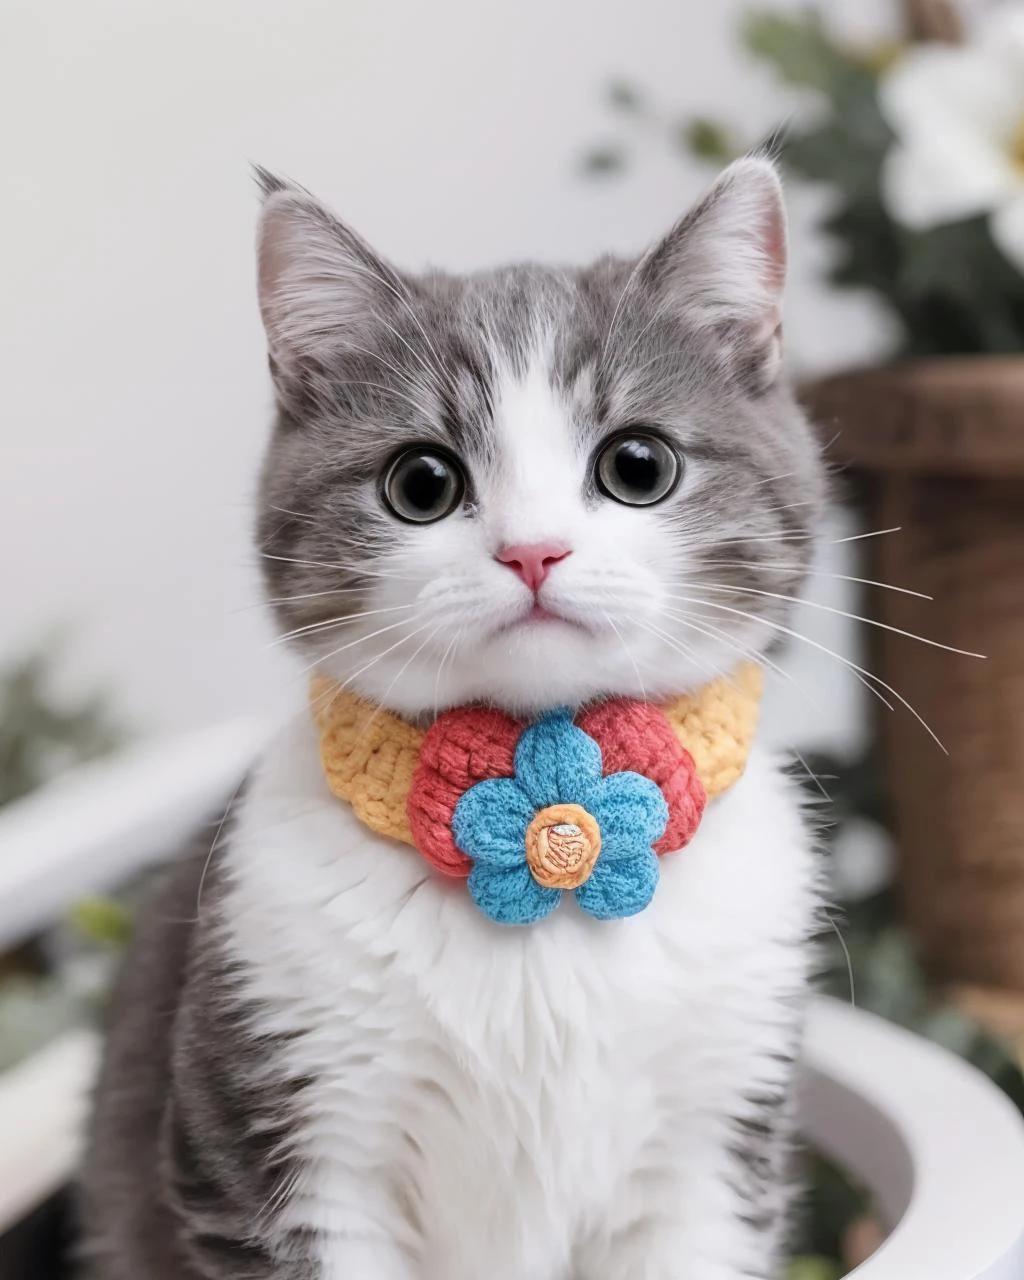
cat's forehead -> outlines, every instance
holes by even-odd
[[[442,329],[448,328],[453,345],[484,355],[497,355],[504,366],[522,371],[533,359],[539,345],[546,348],[553,377],[573,376],[580,364],[598,356],[611,314],[629,273],[628,265],[609,259],[587,269],[561,269],[522,265],[492,270],[453,281],[435,295],[437,320]]]
[[[628,273],[624,265],[609,262],[587,271],[557,271],[534,267],[512,267],[442,284],[436,299],[435,323],[440,356],[450,376],[454,402],[448,426],[455,445],[474,453],[522,455],[527,444],[534,449],[552,448],[581,433],[584,419],[594,419],[603,346],[617,293]]]

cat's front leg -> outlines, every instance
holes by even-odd
[[[783,1221],[761,1221],[756,1228],[739,1220],[740,1205],[720,1209],[697,1222],[687,1213],[682,1221],[668,1222],[646,1216],[625,1227],[598,1255],[580,1263],[572,1280],[778,1280],[782,1265],[779,1242],[784,1233]],[[700,1201],[691,1206],[699,1213]]]
[[[423,1280],[422,1239],[399,1207],[393,1192],[401,1177],[396,1166],[390,1166],[391,1185],[356,1163],[349,1167],[324,1161],[297,1192],[284,1211],[282,1224],[313,1245],[304,1257],[315,1266],[311,1274],[317,1280]]]
[[[753,1116],[702,1126],[703,1133],[678,1134],[671,1148],[685,1154],[677,1168],[664,1168],[657,1159],[631,1179],[618,1207],[601,1230],[578,1252],[574,1280],[776,1280],[782,1271],[792,1187],[788,1177],[791,1124],[788,1100]]]
[[[326,1238],[322,1243],[320,1280],[418,1280],[418,1274],[406,1253],[389,1241],[348,1239],[342,1238]]]

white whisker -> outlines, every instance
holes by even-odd
[[[655,322],[662,317],[665,311],[665,307],[656,308],[651,317],[638,333],[636,337],[627,350],[622,358],[622,364],[627,364],[629,359],[643,338]]]
[[[934,598],[926,593],[876,580],[819,569],[807,568],[798,564],[767,562],[750,562],[730,560],[701,560],[696,568],[713,567],[731,567],[766,571],[799,572],[816,577],[822,577],[874,587],[930,601]]]
[[[419,379],[400,369],[380,354],[370,349],[347,342],[348,350],[365,356],[378,362],[398,379],[400,384],[421,393],[425,391],[431,393],[434,389],[426,387]],[[431,418],[430,405],[420,401],[419,410],[426,418]]]
[[[767,665],[795,685],[806,698],[814,705],[820,707],[820,701],[812,696],[783,669],[769,660],[764,654],[751,654],[752,659],[762,664]],[[850,671],[855,679],[862,685],[890,711],[895,709],[893,704],[863,676],[855,671]],[[678,611],[668,610],[670,614],[681,619],[689,619],[689,613],[682,613]],[[702,613],[701,620],[705,625],[712,626],[710,622]],[[723,636],[728,633],[720,632]]]
[[[268,648],[275,647],[294,638],[319,632],[370,617],[414,609],[416,604],[404,604],[363,611],[330,619],[323,620],[301,626],[278,636],[265,647]]]
[[[331,588],[321,591],[301,593],[289,596],[273,597],[267,597],[260,601],[242,608],[258,608],[268,604],[274,604],[289,603],[314,599],[325,598],[331,596],[365,592],[366,588],[362,587],[347,587]]]
[[[304,513],[272,504],[267,504],[268,509],[276,511],[289,516],[295,517],[309,523],[315,523],[315,518],[307,512]]]
[[[193,922],[198,922],[200,917],[201,903],[209,868],[228,819],[243,787],[247,779],[248,774],[244,773],[239,779],[217,824],[211,844],[203,866],[197,888],[195,917]]]
[[[445,370],[443,362],[431,341],[427,331],[414,309],[408,297],[394,286],[383,274],[366,269],[361,273],[380,284],[400,303],[423,337],[429,351],[435,362],[435,371],[437,375],[443,378]]]
[[[460,628],[452,637],[441,658],[435,675],[434,688],[434,719],[436,720],[439,714],[439,692],[442,675],[445,665],[455,648],[456,644],[461,637],[464,628]]]
[[[314,662],[303,669],[303,674],[353,647],[367,642],[379,636],[390,632],[405,625],[409,619],[402,619],[396,622],[350,641],[326,654],[321,656]]]
[[[818,775],[813,772],[802,754],[794,747],[789,747],[789,751],[794,755],[803,768],[807,777],[813,782],[816,788],[827,802],[832,803],[832,799]]]
[[[608,612],[603,609],[601,611],[606,621],[617,637],[626,655],[633,666],[641,693],[642,699],[646,704],[648,700],[645,685],[639,667],[631,650],[625,640],[620,630]]]
[[[812,696],[796,678],[765,655],[740,644],[723,629],[718,627],[702,616],[698,625],[689,614],[676,610],[666,610],[674,619],[706,636],[707,638],[723,644],[744,659],[767,667],[781,678],[789,683],[813,706],[820,707],[820,700]]]
[[[798,508],[818,505],[814,502],[809,500],[805,501],[798,501],[767,507],[758,507],[758,514],[764,514],[777,513],[783,511],[793,510]]]
[[[439,369],[434,368],[428,363],[421,353],[414,348],[399,332],[378,313],[374,311],[373,316],[374,320],[392,334],[409,352],[417,361],[426,374],[432,379],[436,379],[440,373]],[[419,384],[425,388],[426,384]],[[437,390],[437,387],[431,389]]]
[[[615,331],[621,309],[642,265],[646,259],[647,253],[639,257],[630,272],[623,288],[617,299],[602,347],[599,363],[603,365],[606,357],[608,346]]]
[[[791,477],[796,473],[792,471],[784,472],[776,475],[765,477],[758,481],[756,481],[752,487],[761,487],[767,484],[783,479]]]
[[[909,711],[945,754],[950,754],[935,732],[908,700],[874,673],[856,664],[822,644],[780,623],[761,618],[748,612],[703,599],[677,596],[676,599],[704,607],[708,607],[743,618],[759,626],[766,626],[812,647],[881,686]]]
[[[886,535],[893,533],[897,533],[902,531],[902,525],[888,528],[861,533],[828,541],[823,545],[828,545],[833,546]]]
[[[391,581],[412,581],[407,575],[403,575],[368,569],[361,565],[349,563],[328,562],[276,555],[271,553],[261,552],[261,558],[277,562],[287,563],[302,567],[314,567],[354,573],[361,577],[374,578]]]
[[[678,584],[702,590],[714,590],[729,594],[754,595],[800,605],[845,618],[892,633],[959,656],[983,659],[987,656],[977,652],[964,650],[871,618],[819,602],[790,595],[744,586],[691,581]]]
[[[713,539],[702,541],[695,541],[691,544],[696,547],[720,547],[740,543],[788,542],[811,543],[822,546],[834,546],[881,536],[902,531],[900,526],[876,530],[831,540],[821,540],[814,534],[769,533],[765,534],[755,532],[730,538]]]
[[[370,661],[339,683],[344,689],[351,686],[353,682],[390,654],[426,629],[431,624],[427,622],[400,639],[377,655]]]
[[[648,621],[643,621],[638,624],[650,634],[656,637],[686,659],[711,672],[710,664],[700,659],[695,649],[680,638],[675,636],[654,624]]]
[[[375,389],[402,400],[412,408],[418,416],[424,416],[425,408],[422,402],[415,399],[396,387],[365,380],[356,380],[350,379],[333,385],[348,387],[353,386],[360,386]]]
[[[837,923],[832,915],[826,910],[825,914],[838,939],[845,958],[850,990],[850,1005],[856,1009],[856,992],[853,962],[847,943]]]
[[[362,726],[362,733],[368,731],[382,710],[387,706],[390,695],[398,682],[412,663],[437,634],[444,623],[439,621],[405,662],[392,679],[383,694],[376,700],[377,705],[372,715]]]

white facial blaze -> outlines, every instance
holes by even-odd
[[[574,445],[570,410],[553,384],[545,344],[540,342],[524,373],[517,375],[506,367],[498,377],[494,399],[494,425],[497,441],[497,465],[484,518],[498,545],[521,544],[550,541],[572,548],[579,537],[584,513],[582,494],[585,462]]]

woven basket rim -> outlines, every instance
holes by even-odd
[[[831,451],[838,460],[864,470],[891,470],[1016,477],[1024,477],[1024,355],[955,357],[912,360],[881,367],[847,370],[806,385],[800,389],[800,399],[826,438],[839,432]]]

